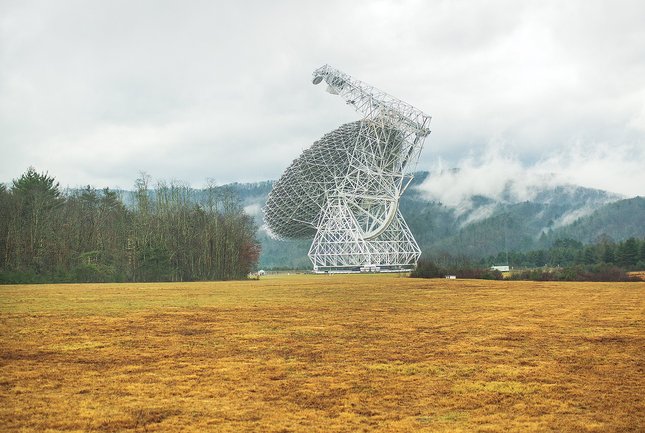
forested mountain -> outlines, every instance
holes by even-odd
[[[631,237],[645,237],[645,199],[637,197],[604,204],[582,204],[577,208],[561,201],[553,201],[549,203],[529,202],[510,204],[499,204],[491,216],[470,224],[455,227],[455,233],[433,243],[423,243],[422,248],[425,254],[443,254],[448,253],[475,258],[496,254],[501,251],[527,251],[532,249],[547,248],[559,239],[573,239],[586,244],[597,242],[601,240],[621,241]],[[422,227],[416,226],[411,230],[420,230],[423,236]]]
[[[570,185],[537,188],[533,190],[530,199],[521,201],[509,194],[503,194],[495,199],[483,196],[471,196],[458,206],[450,206],[428,199],[423,185],[431,174],[419,171],[400,201],[401,210],[425,256],[432,259],[459,258],[477,260],[508,251],[524,252],[549,248],[559,239],[572,239],[586,244],[604,241],[620,242],[632,237],[645,238],[645,198],[638,197],[626,199],[608,192]],[[261,246],[259,268],[293,268],[309,269],[311,265],[307,257],[310,241],[278,241],[270,238],[264,227],[261,210],[272,187],[273,181],[253,183],[236,183],[203,189],[193,189],[184,185],[160,185],[156,188],[146,188],[145,197],[158,209],[171,198],[206,209],[209,203],[217,203],[221,211],[223,197],[235,197],[235,212],[251,216],[257,229],[255,237]],[[100,191],[71,190],[65,194],[68,205],[83,206],[88,202],[100,208],[105,200],[117,200],[129,213],[141,210],[141,191],[123,191],[104,193]],[[156,235],[168,242],[172,237],[164,233],[168,226],[143,226],[148,232],[135,231],[142,237]],[[0,203],[9,199],[9,189],[2,187]],[[0,249],[7,250],[6,239],[0,239]],[[0,229],[11,220],[0,218]],[[196,233],[195,242],[207,235]],[[175,272],[170,278],[184,278]],[[88,264],[96,259],[89,257]],[[62,200],[59,193],[55,200]]]
[[[425,256],[434,258],[447,256],[477,259],[494,255],[502,251],[526,251],[548,247],[559,238],[571,238],[587,244],[603,237],[616,241],[645,236],[645,223],[644,198],[623,199],[618,195],[604,191],[570,185],[547,187],[534,190],[530,200],[518,201],[509,195],[497,199],[481,196],[471,196],[465,206],[455,208],[428,199],[422,186],[430,174],[426,172],[418,172],[400,202],[401,210]],[[241,193],[246,210],[254,216],[259,229],[258,238],[262,246],[259,267],[310,268],[310,263],[306,256],[311,241],[278,241],[271,239],[263,229],[261,209],[271,188],[271,181],[258,184],[233,184],[229,186]]]
[[[643,237],[645,232],[645,197],[635,197],[628,199],[620,200],[602,207],[587,216],[581,218],[566,226],[560,227],[549,234],[549,239],[566,238],[572,238],[585,243],[591,243],[604,238],[618,241],[633,237]]]

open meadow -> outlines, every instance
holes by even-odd
[[[0,286],[0,432],[364,432],[495,432],[645,432],[645,283],[572,283],[410,279],[392,275],[294,275],[235,282]]]

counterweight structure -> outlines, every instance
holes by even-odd
[[[326,83],[328,92],[338,95],[364,117],[360,120],[343,125],[319,139],[288,167],[283,175],[274,185],[264,209],[265,222],[271,234],[276,238],[287,239],[314,238],[308,254],[316,272],[364,271],[409,269],[415,266],[421,252],[398,208],[399,200],[412,179],[412,173],[429,132],[430,117],[414,107],[327,65],[313,72],[313,84]]]

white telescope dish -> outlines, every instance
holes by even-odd
[[[316,272],[350,271],[364,269],[397,270],[415,267],[421,252],[398,208],[399,199],[412,179],[412,173],[429,131],[430,117],[410,105],[326,65],[314,71],[313,85],[325,80],[330,93],[339,95],[364,117],[360,120],[343,125],[319,139],[288,167],[269,195],[264,211],[265,222],[274,237],[284,239],[314,238],[308,255]]]

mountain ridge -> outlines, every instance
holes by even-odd
[[[618,242],[629,237],[645,237],[645,198],[639,197],[627,198],[610,192],[573,185],[534,185],[525,197],[512,192],[518,190],[512,183],[507,183],[503,191],[495,197],[478,194],[464,197],[464,202],[450,207],[429,195],[425,187],[433,175],[425,170],[416,173],[410,185],[400,200],[400,208],[425,257],[449,256],[478,259],[506,251],[524,251],[547,247],[559,238],[571,238],[587,244],[605,236]],[[272,239],[265,228],[261,210],[275,181],[245,183],[237,182],[216,187],[217,190],[230,189],[237,194],[243,207],[254,219],[258,227],[257,237],[262,247],[259,266],[263,268],[307,268],[311,266],[307,256],[311,240],[284,241]],[[209,191],[203,189],[194,189],[194,201],[202,203]],[[122,195],[127,204],[132,192],[124,191]]]

